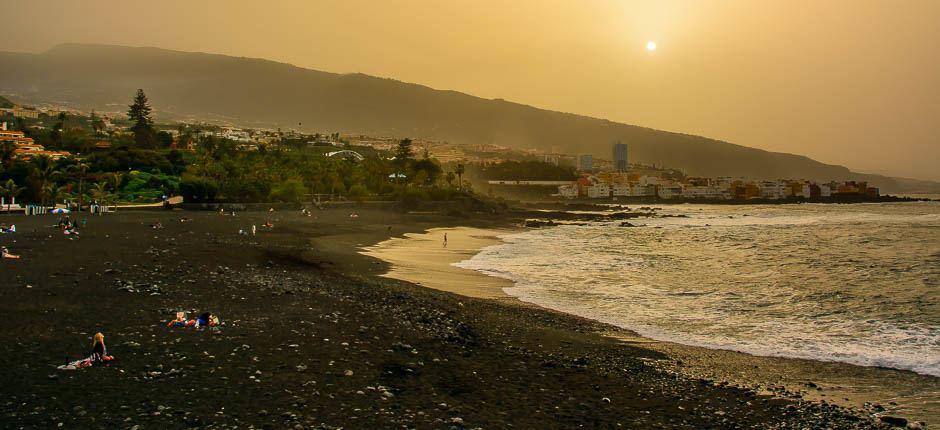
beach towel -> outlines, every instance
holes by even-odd
[[[91,367],[95,364],[95,360],[91,357],[73,361],[68,363],[64,365],[57,366],[57,370],[77,370],[86,368]],[[114,356],[103,355],[99,362],[101,364],[106,364],[114,360]]]

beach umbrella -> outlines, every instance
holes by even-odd
[[[70,213],[70,210],[62,208],[55,208],[51,210],[50,213],[56,214],[65,213]]]

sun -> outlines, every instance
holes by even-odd
[[[657,49],[657,45],[656,42],[652,41],[648,41],[646,45],[646,49],[651,52],[656,50]]]

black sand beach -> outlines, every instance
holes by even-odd
[[[56,216],[2,218],[17,225],[18,233],[0,236],[0,241],[23,259],[0,261],[0,311],[7,321],[0,329],[0,353],[8,359],[0,372],[3,394],[1,428],[706,428],[890,428],[866,411],[853,411],[828,403],[805,401],[796,396],[770,396],[676,371],[676,357],[657,349],[601,335],[612,328],[580,318],[504,301],[465,297],[380,277],[387,265],[358,254],[358,249],[394,236],[440,226],[500,227],[518,221],[499,217],[470,220],[431,214],[405,214],[387,211],[337,208],[314,212],[315,217],[304,217],[298,212],[245,212],[233,217],[211,212],[172,211],[128,212],[98,217],[74,214],[89,221],[77,241],[50,227]],[[104,332],[113,364],[74,371],[57,371],[56,366],[89,354],[93,333]],[[164,326],[176,310],[215,312],[225,324],[220,330],[169,329]],[[250,230],[252,223],[259,227],[257,236],[238,236],[238,229]],[[160,221],[165,228],[153,229],[150,224]],[[269,219],[275,228],[260,228]]]

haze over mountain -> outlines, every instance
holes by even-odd
[[[386,136],[421,138],[467,144],[492,143],[520,149],[534,148],[575,154],[588,153],[609,160],[611,144],[617,140],[629,144],[631,161],[681,168],[690,175],[762,178],[851,179],[869,180],[889,192],[938,190],[938,183],[855,173],[844,167],[821,163],[804,156],[770,152],[703,137],[663,131],[567,113],[545,110],[498,99],[489,100],[453,91],[442,91],[419,85],[360,74],[338,74],[306,69],[273,61],[151,48],[136,48],[107,45],[63,44],[41,54],[0,52],[0,93],[13,95],[25,100],[62,103],[86,109],[123,110],[137,88],[144,88],[158,112],[209,120],[225,119],[237,124]]]

